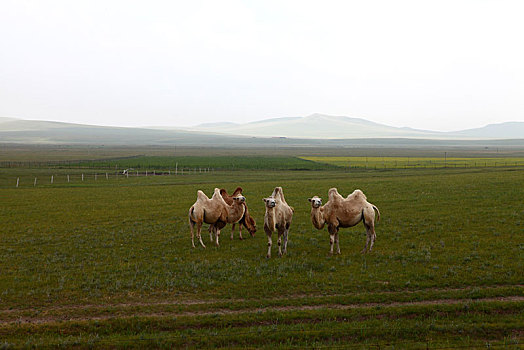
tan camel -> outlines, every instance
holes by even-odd
[[[213,241],[213,233],[215,234],[216,240],[216,245],[219,246],[219,241],[220,231],[227,223],[236,222],[244,215],[244,208],[243,204],[245,200],[244,196],[233,197],[233,205],[228,205],[221,196],[218,188],[215,188],[212,198],[210,200],[201,190],[197,191],[197,200],[189,210],[189,221],[193,247],[195,247],[194,240],[194,228],[196,225],[197,236],[202,246],[205,247],[201,237],[201,228],[203,223],[209,223],[212,227],[210,234],[211,241]]]
[[[357,189],[346,198],[342,197],[338,192],[336,188],[331,188],[328,192],[328,201],[323,207],[321,198],[317,196],[308,199],[311,203],[311,219],[315,228],[322,229],[327,222],[328,226],[328,231],[330,235],[330,244],[331,246],[330,253],[333,254],[333,248],[335,241],[337,246],[337,254],[340,254],[339,240],[338,233],[339,229],[355,226],[362,220],[366,230],[367,237],[365,246],[362,252],[371,251],[376,238],[375,227],[375,209],[377,213],[377,222],[380,218],[380,212],[376,206],[368,202],[366,197],[362,191]]]
[[[250,214],[246,203],[243,204],[245,209],[243,217],[238,221],[239,229],[239,237],[241,240],[243,239],[242,234],[242,225],[246,228],[252,237],[256,236],[255,235],[256,229],[256,223],[254,219]],[[220,193],[223,198],[228,205],[233,205],[233,198],[242,195],[243,190],[241,187],[237,187],[231,196],[227,192],[225,189],[221,189]],[[232,223],[231,240],[234,236],[235,227],[237,223]]]
[[[283,191],[281,187],[276,187],[270,197],[263,199],[266,208],[264,220],[264,229],[268,238],[268,249],[267,258],[271,258],[272,234],[276,230],[278,233],[278,240],[279,256],[282,257],[281,240],[283,235],[284,242],[284,254],[287,254],[287,247],[289,228],[293,217],[294,209],[287,204],[284,197]]]

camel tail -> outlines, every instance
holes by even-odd
[[[376,221],[378,222],[380,219],[380,214],[379,210],[375,205],[371,204],[373,208],[377,213],[377,217]]]
[[[190,225],[192,222],[196,222],[192,219],[192,217],[194,210],[194,206],[192,206],[189,210],[188,216]]]

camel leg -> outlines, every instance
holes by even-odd
[[[213,224],[212,223],[209,227],[210,241],[211,242],[213,242],[214,241],[213,236],[214,231],[215,233],[215,229]]]
[[[370,242],[369,251],[371,251],[374,244],[376,238],[376,234],[374,229],[374,225],[369,225],[371,226],[367,227],[367,234],[370,238]]]
[[[272,243],[272,239],[271,235],[268,235],[268,247],[267,258],[271,258],[271,251]]]
[[[239,239],[242,240],[243,240],[242,233],[242,225],[241,223],[237,224],[239,225]]]
[[[264,225],[264,229],[268,238],[268,252],[266,257],[269,258],[271,258],[271,254],[272,240],[272,233],[266,225]]]
[[[192,247],[195,248],[194,237],[194,227],[195,223],[190,219],[189,221],[190,227],[191,237],[192,243]]]
[[[370,243],[372,236],[370,233],[370,230],[368,225],[366,224],[364,224],[366,228],[366,241],[365,246],[361,252],[363,255],[368,249],[368,245],[369,247]]]
[[[335,235],[335,240],[337,248],[337,254],[341,254],[340,248],[339,245],[339,234],[338,229]]]
[[[328,231],[330,235],[330,254],[333,254],[333,250],[335,241],[335,236],[337,232],[337,228],[335,226],[331,225],[328,226]]]
[[[230,239],[233,240],[234,238],[235,225],[237,224],[233,223],[232,225],[232,229]]]
[[[202,224],[201,222],[197,222],[196,224],[197,228],[197,238],[198,238],[200,242],[204,249],[205,248],[207,247],[203,244],[201,236],[201,232]]]
[[[282,233],[280,232],[278,232],[278,242],[277,240],[279,252],[279,257],[282,257],[282,251],[281,247],[282,237]]]
[[[284,249],[283,253],[286,254],[287,254],[287,248],[288,238],[289,226],[284,232]]]
[[[215,227],[214,232],[215,230],[216,243],[217,248],[219,245],[219,239],[220,233],[220,229],[219,229]]]

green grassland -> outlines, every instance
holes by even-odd
[[[75,181],[67,182],[64,177],[73,171],[67,168],[40,169],[0,168],[0,248],[0,347],[62,346],[69,347],[253,347],[284,348],[295,347],[416,348],[495,347],[520,348],[524,332],[524,188],[522,167],[490,168],[423,168],[388,170],[369,168],[352,171],[307,160],[292,160],[279,156],[262,158],[246,156],[219,160],[224,170],[175,176],[103,176],[94,181],[94,174],[104,174],[106,168],[74,169]],[[230,190],[242,185],[252,215],[256,218],[258,230],[253,239],[244,231],[245,240],[229,240],[230,225],[222,231],[220,248],[212,245],[205,230],[206,248],[192,248],[186,214],[200,188],[210,196],[216,186]],[[316,194],[326,199],[328,189],[335,186],[344,195],[359,187],[382,212],[373,253],[360,255],[365,239],[363,225],[341,230],[341,255],[329,255],[329,234],[312,228],[308,198]],[[295,208],[287,256],[266,260],[267,240],[263,231],[264,198],[277,186],[283,186],[287,202]],[[139,164],[170,169],[174,160],[156,156],[143,158]],[[189,159],[192,167],[205,167],[204,157]],[[118,167],[133,166],[130,159],[122,159]],[[19,188],[13,187],[16,176],[25,180]],[[47,179],[34,186],[32,180],[35,175]],[[50,173],[58,177],[52,185],[48,181]],[[82,182],[78,176],[83,173],[89,174]],[[239,164],[233,171],[228,164]]]
[[[301,159],[342,167],[355,168],[388,169],[411,168],[437,168],[450,167],[454,168],[459,167],[485,167],[524,166],[524,158],[520,157],[422,157],[343,157],[321,156],[319,157],[301,157]]]

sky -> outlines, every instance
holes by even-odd
[[[272,118],[306,116],[315,113],[363,118],[386,125],[441,131],[459,130],[508,121],[524,121],[524,20],[524,2],[499,0],[370,1],[309,1],[305,0],[215,1],[48,0],[44,1],[2,0],[0,4],[0,116],[112,126],[184,126],[226,121],[239,123]]]

